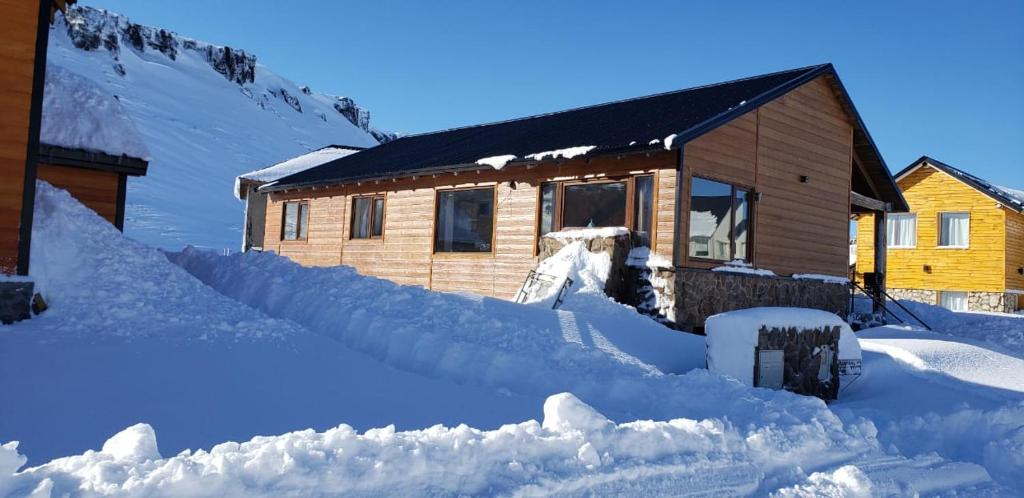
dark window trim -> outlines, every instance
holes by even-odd
[[[498,203],[498,184],[493,185],[475,186],[465,187],[435,188],[434,203],[434,217],[432,225],[432,232],[431,243],[432,255],[443,258],[448,257],[493,257],[496,253],[496,237],[498,217],[497,209]],[[440,205],[438,201],[441,194],[445,192],[476,190],[484,190],[490,188],[492,195],[492,219],[490,251],[476,251],[470,252],[448,251],[437,251],[437,233]]]
[[[282,201],[282,212],[280,237],[280,241],[288,243],[301,242],[308,242],[309,222],[310,217],[309,200],[297,200],[295,201]],[[296,239],[285,239],[285,231],[287,211],[286,206],[289,204],[299,204],[300,206],[305,205],[306,209],[306,237],[300,237],[297,235],[302,232],[297,224],[296,228]],[[297,223],[301,222],[301,216],[297,219]]]
[[[730,186],[733,205],[729,218],[730,228],[729,232],[730,244],[730,254],[734,257],[726,261],[689,255],[689,244],[687,241],[685,254],[688,261],[710,264],[725,264],[735,259],[735,229],[736,195],[739,190],[745,192],[752,198],[748,198],[747,229],[747,246],[743,261],[752,264],[753,234],[753,214],[754,210],[752,197],[754,193],[754,189],[746,186],[723,180],[701,175],[691,175],[688,192],[689,198],[686,220],[686,237],[688,242],[691,223],[693,188],[693,179],[700,179]]]
[[[384,235],[385,227],[385,218],[387,210],[386,205],[386,194],[361,194],[352,196],[352,203],[350,207],[349,240],[382,240]],[[367,229],[368,237],[355,237],[355,224],[356,220],[355,215],[355,205],[358,199],[369,199],[370,204],[369,225]],[[373,235],[373,222],[376,210],[376,200],[380,199],[384,202],[381,216],[382,218],[381,231],[381,235]]]

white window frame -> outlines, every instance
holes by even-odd
[[[887,249],[915,249],[918,238],[917,236],[918,232],[918,220],[917,213],[892,213],[887,216],[885,229],[887,230],[886,239]],[[895,245],[888,235],[889,223],[897,218],[901,218],[902,217],[913,217],[913,245]]]
[[[938,225],[936,247],[942,249],[966,249],[970,248],[971,232],[971,214],[967,211],[947,211],[938,213]],[[967,243],[964,245],[942,245],[942,234],[946,225],[943,222],[944,215],[967,215]]]

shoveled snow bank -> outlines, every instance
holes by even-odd
[[[150,160],[150,154],[134,124],[113,96],[104,92],[95,82],[63,67],[47,63],[40,140],[42,144],[104,153],[115,156],[125,155],[146,160]]]
[[[161,252],[127,238],[107,222],[63,192],[39,182],[36,199],[31,271],[51,308],[40,316],[0,329],[0,443],[17,439],[33,464],[94,448],[116,431],[143,421],[160,433],[161,450],[166,455],[231,440],[247,440],[258,434],[277,434],[310,427],[323,431],[343,421],[361,430],[395,423],[400,429],[464,423],[485,428],[538,416],[544,395],[529,396],[417,375],[390,367],[285,320],[277,320],[214,291],[171,262]]]
[[[706,322],[707,364],[710,371],[730,376],[749,386],[753,386],[753,375],[755,364],[755,349],[758,343],[759,330],[763,327],[773,328],[820,329],[828,327],[840,327],[840,340],[838,345],[837,358],[843,360],[861,360],[861,350],[857,339],[847,323],[834,313],[820,310],[800,308],[772,307],[763,307],[725,312],[708,318]]]
[[[410,495],[441,496],[492,495],[533,496],[566,495],[671,496],[713,493],[732,496],[763,495],[783,483],[791,486],[780,490],[780,496],[864,495],[873,489],[872,475],[879,480],[881,493],[929,491],[928,483],[942,490],[962,488],[993,492],[985,471],[977,466],[945,463],[933,458],[914,462],[891,457],[858,462],[807,476],[798,468],[778,473],[779,456],[764,434],[745,438],[736,426],[717,420],[636,421],[617,425],[572,395],[566,392],[546,399],[542,423],[531,420],[485,432],[465,425],[400,432],[389,426],[360,433],[344,424],[323,432],[307,430],[270,437],[258,437],[243,443],[224,443],[209,450],[187,451],[165,459],[154,453],[158,442],[151,428],[140,424],[112,437],[100,452],[87,452],[14,473],[24,458],[17,453],[17,443],[0,446],[0,493],[51,496],[78,495],[189,496],[389,496]],[[912,480],[923,480],[925,486],[915,487]]]

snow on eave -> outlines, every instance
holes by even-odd
[[[126,156],[150,162],[150,153],[131,118],[125,113],[116,97],[106,93],[92,80],[59,65],[47,63],[40,131],[40,143],[66,149],[101,153],[117,157]]]
[[[992,198],[1002,205],[1017,212],[1024,213],[1024,191],[995,185],[969,173],[926,156],[923,156],[910,167],[898,173],[894,178],[897,183],[922,167],[927,166],[952,178]],[[972,184],[971,181],[979,183],[979,185]]]
[[[518,157],[512,154],[505,155],[499,155],[482,158],[475,161],[475,164],[489,166],[496,170],[500,170],[510,162],[516,159]]]
[[[238,176],[235,180],[234,193],[237,199],[242,199],[241,186],[243,181],[264,185],[271,185],[280,179],[293,174],[308,170],[347,156],[362,150],[361,148],[331,145],[310,152],[264,168],[248,172]]]
[[[530,154],[524,157],[531,160],[540,161],[547,159],[570,159],[585,155],[597,147],[589,144],[585,146],[576,146]]]

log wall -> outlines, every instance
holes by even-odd
[[[38,179],[45,181],[58,188],[66,190],[74,197],[108,221],[115,225],[119,206],[118,191],[121,174],[114,172],[44,164],[40,164],[37,171]]]

